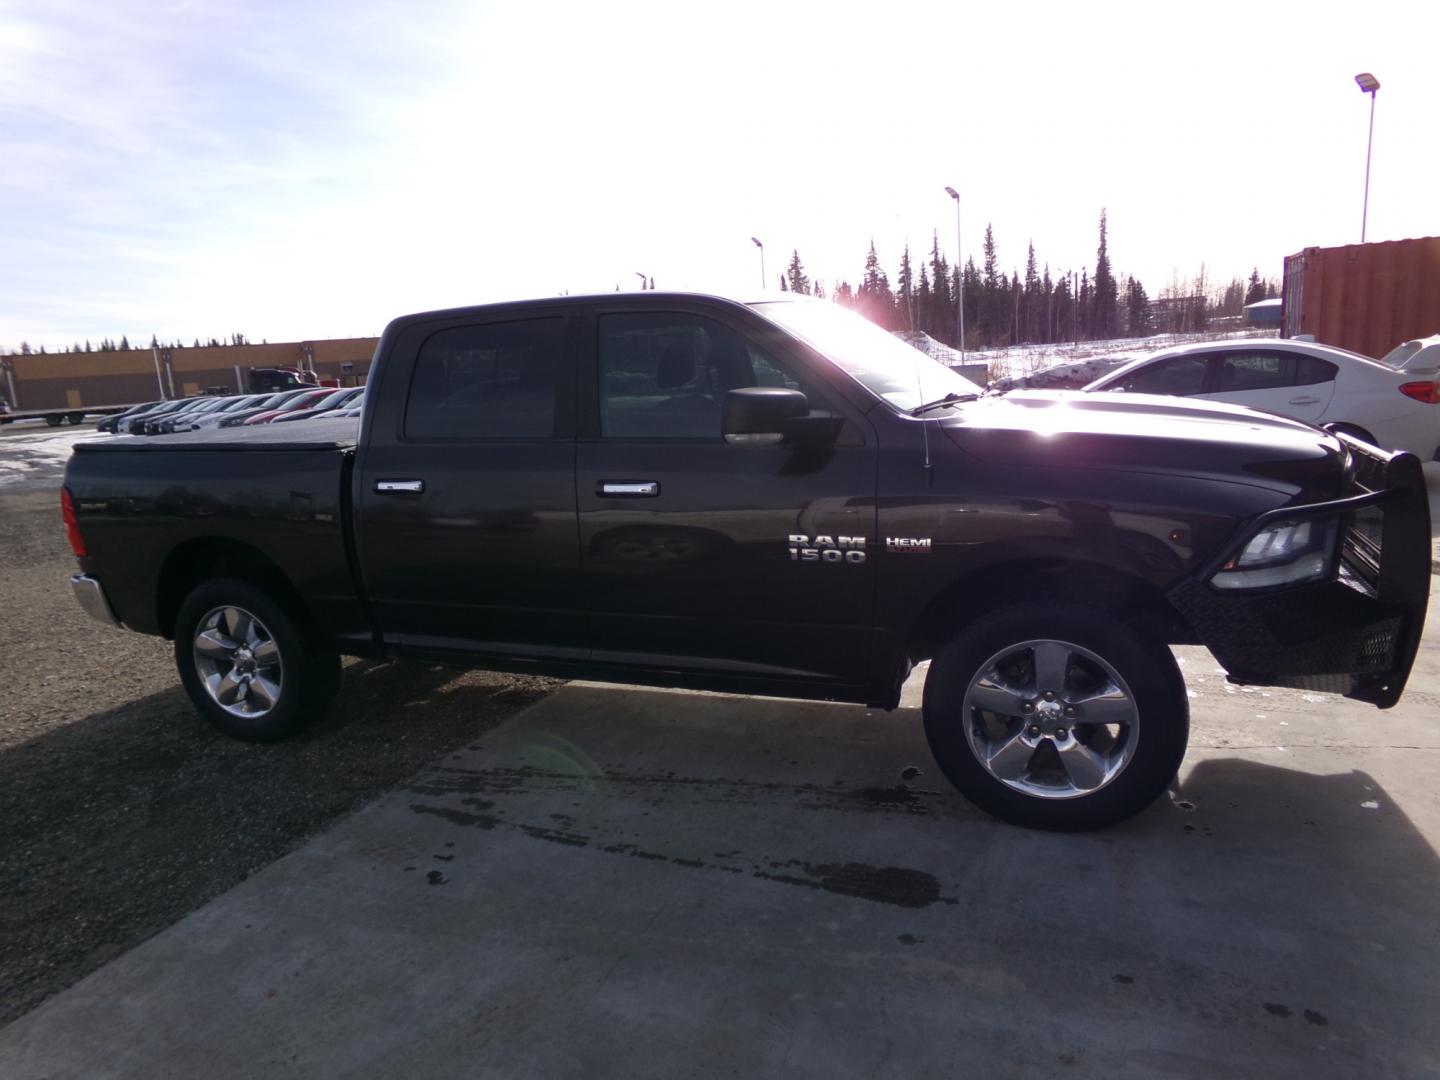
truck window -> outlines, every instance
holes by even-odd
[[[753,386],[773,386],[804,390],[811,399],[812,409],[820,406],[816,391],[775,358],[760,351],[727,326],[703,316],[675,313],[616,313],[599,319],[600,420],[602,436],[623,438],[720,439],[721,411],[728,390]]]
[[[455,327],[433,333],[424,343],[417,358],[404,417],[405,438],[457,440],[501,438],[547,438],[554,437],[557,377],[562,349],[562,319],[548,318]]]

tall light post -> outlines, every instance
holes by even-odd
[[[760,261],[762,277],[762,289],[766,288],[766,279],[764,259],[764,244],[757,238],[752,236],[752,241],[760,250]]]
[[[640,278],[642,291],[646,290],[647,286],[646,284],[647,280],[647,276],[642,272],[635,272],[636,276]]]
[[[945,190],[954,201],[956,210],[957,246],[956,269],[957,291],[957,330],[962,365],[964,361],[965,348],[964,327],[963,276],[964,272],[961,235],[960,196],[954,188],[946,185]]]
[[[1365,242],[1368,219],[1368,194],[1371,160],[1371,150],[1373,142],[1373,124],[1376,93],[1380,87],[1380,83],[1371,73],[1363,72],[1355,76],[1355,81],[1362,91],[1369,94],[1371,98],[1369,133],[1367,137],[1367,150],[1364,198],[1362,213],[1362,232],[1361,243]]]

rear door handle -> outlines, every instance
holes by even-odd
[[[603,496],[620,497],[657,497],[661,489],[658,482],[640,481],[602,481],[599,485],[599,494]]]
[[[1305,405],[1318,403],[1320,399],[1309,396],[1300,396],[1289,399],[1289,404],[1296,405]]]
[[[424,480],[409,480],[385,479],[376,481],[375,488],[376,492],[383,493],[399,492],[408,493],[422,493],[424,489]]]

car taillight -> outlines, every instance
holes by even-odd
[[[79,528],[73,500],[68,488],[62,488],[61,499],[62,518],[64,522],[69,543],[73,553],[78,558],[84,558],[88,556],[88,552]]]
[[[1408,397],[1427,404],[1440,404],[1440,384],[1433,380],[1408,382],[1400,385],[1399,390]]]

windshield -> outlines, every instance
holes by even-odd
[[[981,394],[982,388],[884,330],[857,313],[830,301],[762,301],[750,305],[764,316],[792,331],[897,411],[906,412],[950,394]]]

